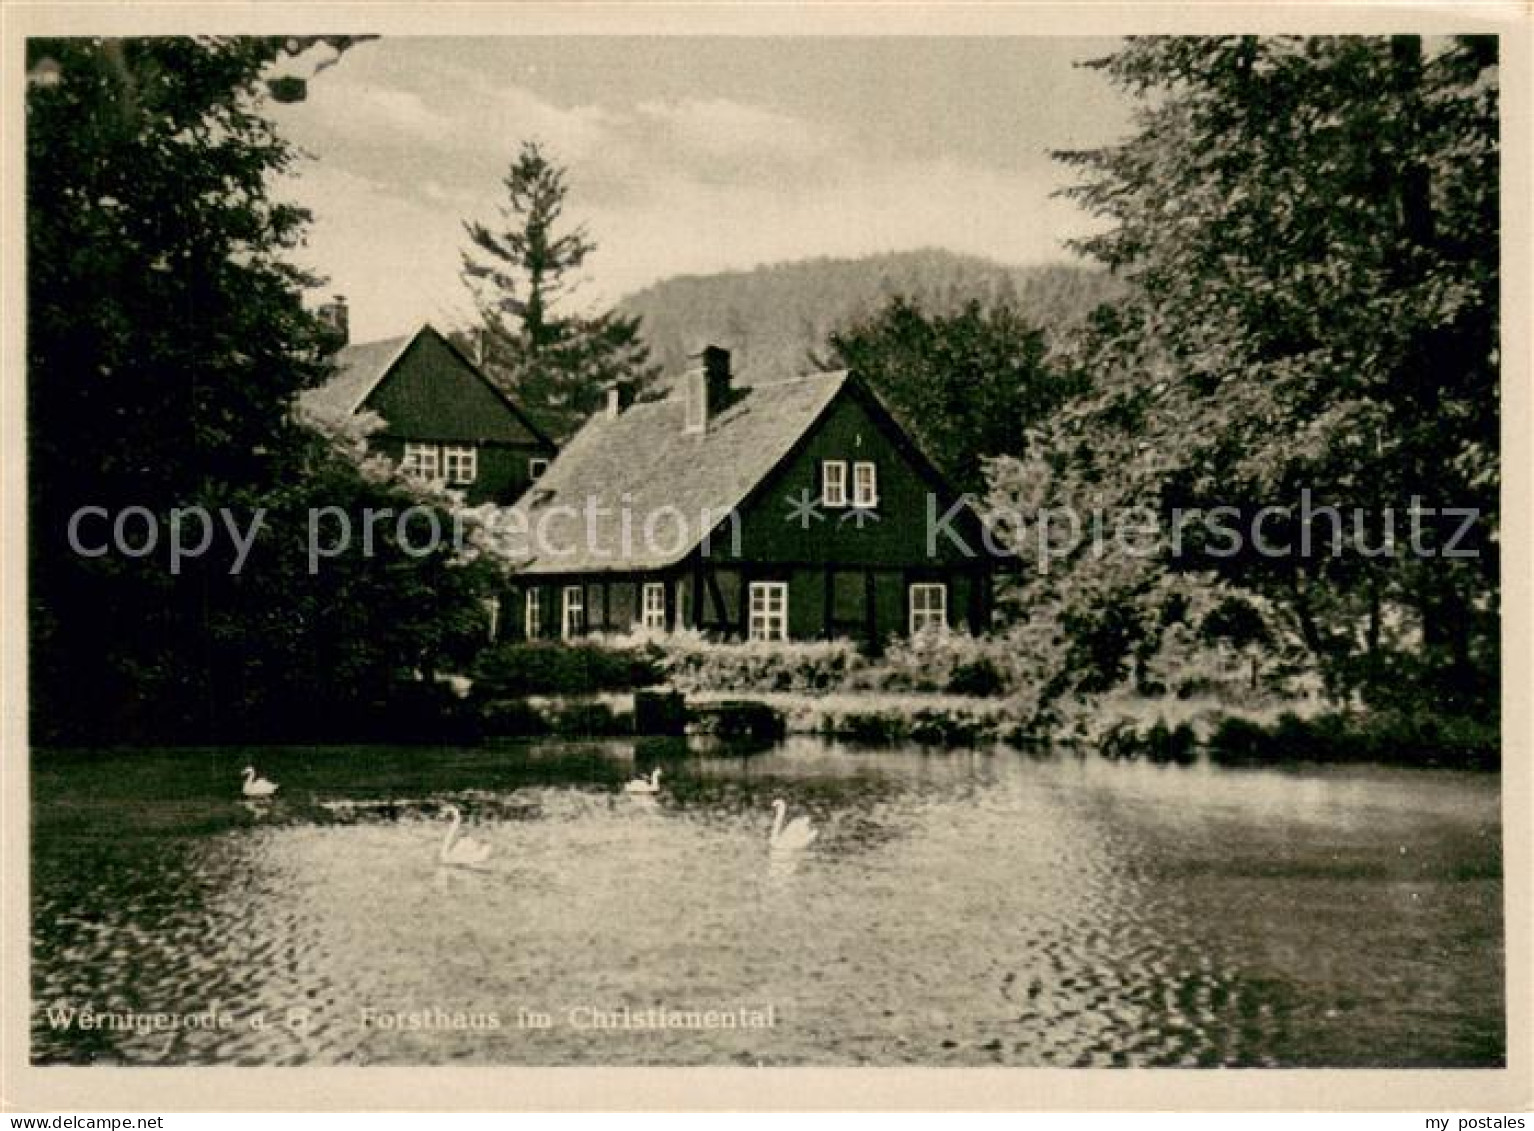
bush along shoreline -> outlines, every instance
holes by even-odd
[[[878,657],[865,655],[847,640],[767,645],[711,642],[691,633],[589,639],[575,644],[539,641],[501,644],[486,651],[473,671],[472,704],[485,737],[610,736],[635,733],[635,692],[662,689],[685,696],[689,733],[720,734],[718,712],[754,706],[776,714],[784,731],[873,746],[1066,748],[1115,760],[1236,766],[1375,763],[1494,771],[1501,765],[1498,722],[1432,713],[1326,707],[1318,698],[1236,688],[1211,692],[1207,684],[1149,695],[1123,689],[1095,694],[1051,692],[1025,670],[1019,650],[1007,641],[951,634],[895,643]]]

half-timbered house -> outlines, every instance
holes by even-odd
[[[985,555],[978,520],[864,381],[846,370],[754,385],[735,382],[727,351],[711,346],[668,397],[635,403],[624,386],[611,388],[607,405],[572,439],[510,516],[525,550],[506,624],[516,636],[568,638],[586,633],[688,627],[726,638],[777,640],[851,637],[877,642],[894,635],[947,627],[982,631],[991,620],[991,559]]]

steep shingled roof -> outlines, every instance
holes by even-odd
[[[537,424],[493,381],[445,335],[427,323],[413,334],[343,347],[335,356],[336,371],[323,385],[300,394],[303,405],[326,415],[348,415],[360,411],[418,343],[434,341],[445,351],[445,355],[483,384],[505,407],[525,436],[518,435],[519,440],[533,440],[552,448],[556,446]]]
[[[615,418],[600,412],[574,437],[514,510],[532,532],[552,508],[571,507],[578,516],[549,518],[550,541],[560,552],[535,555],[521,570],[530,574],[627,571],[663,568],[684,559],[722,518],[738,506],[780,463],[823,414],[850,378],[846,371],[815,374],[784,382],[736,388],[735,397],[702,433],[684,433],[685,404],[681,396],[633,404]],[[666,517],[654,519],[655,546],[646,546],[644,522],[663,511]],[[589,538],[585,529],[588,500],[597,515]],[[537,537],[525,540],[537,551]],[[625,511],[630,531],[625,541]]]
[[[336,353],[336,373],[322,385],[304,392],[301,397],[313,407],[341,414],[349,414],[357,411],[417,336],[417,333],[371,342],[348,345]]]

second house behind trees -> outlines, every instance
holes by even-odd
[[[411,335],[343,346],[336,355],[336,372],[328,382],[304,395],[314,407],[337,414],[376,413],[386,426],[369,440],[370,446],[398,462],[404,475],[461,490],[470,506],[485,503],[509,504],[516,500],[552,461],[558,448],[455,344],[428,325]],[[332,316],[331,322],[343,334],[345,322]]]

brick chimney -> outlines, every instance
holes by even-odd
[[[707,345],[696,358],[699,363],[686,373],[683,381],[685,405],[684,432],[701,433],[706,431],[711,420],[725,408],[731,395],[730,351],[714,345]]]
[[[316,312],[317,316],[331,331],[338,340],[336,349],[349,344],[349,309],[345,296],[338,294],[333,296],[332,300],[319,306]]]
[[[606,386],[606,415],[608,419],[615,419],[635,401],[635,386],[632,381],[620,379],[612,382]]]

